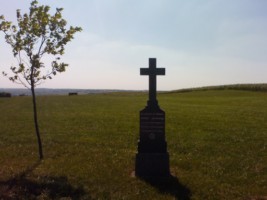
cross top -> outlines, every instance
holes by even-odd
[[[148,75],[149,77],[149,96],[148,107],[158,107],[158,103],[156,97],[156,76],[159,75],[165,75],[165,68],[156,68],[156,58],[149,58],[149,68],[141,68],[140,70],[140,74],[143,75]]]

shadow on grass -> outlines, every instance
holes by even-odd
[[[63,176],[57,177],[47,176],[43,177],[39,177],[38,180],[32,180],[26,177],[40,164],[40,161],[28,169],[20,174],[19,174],[13,178],[6,181],[0,181],[0,199],[36,199],[37,197],[43,199],[43,198],[56,199],[66,197],[73,199],[79,199],[86,194],[83,187],[73,187],[69,182],[67,177]]]
[[[160,193],[167,194],[174,196],[176,200],[190,200],[191,195],[191,191],[185,186],[179,182],[179,180],[175,177],[171,175],[172,176],[170,176],[166,178],[143,178],[142,176],[141,180],[142,180],[149,184],[158,190]]]

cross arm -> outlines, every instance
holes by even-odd
[[[165,75],[165,68],[157,68],[152,70],[148,68],[140,68],[140,75]]]
[[[156,71],[156,75],[165,75],[165,68],[157,68]]]
[[[149,75],[150,73],[149,68],[140,68],[140,75]]]

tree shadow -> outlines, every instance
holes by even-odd
[[[38,177],[38,180],[32,180],[26,177],[41,163],[39,162],[21,173],[10,179],[6,181],[0,181],[0,199],[34,199],[38,198],[47,199],[47,198],[52,199],[56,199],[66,197],[73,199],[80,199],[86,194],[82,186],[76,187],[72,186],[69,182],[67,177],[65,176],[54,177],[50,176]]]
[[[149,177],[147,178],[141,177],[140,179],[144,181],[152,186],[157,189],[160,193],[167,194],[174,196],[176,200],[190,200],[191,198],[191,193],[190,189],[185,186],[179,182],[178,178],[174,176],[170,175],[169,177],[164,178],[158,177],[160,178],[153,178]]]

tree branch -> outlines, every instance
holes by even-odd
[[[42,41],[38,51],[38,55],[42,55],[41,56],[45,53],[44,50],[41,54],[42,47],[47,38],[43,35],[42,36]]]
[[[27,85],[26,83],[25,85],[25,81],[24,83],[18,75],[18,78],[22,85],[28,89],[30,89]]]

